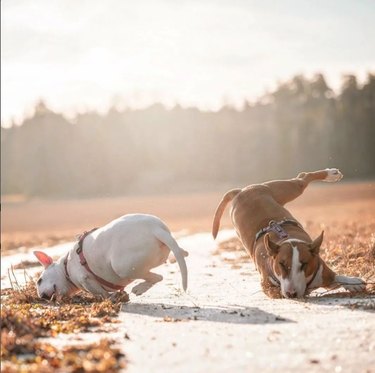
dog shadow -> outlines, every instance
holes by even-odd
[[[237,305],[218,307],[220,306],[188,306],[157,303],[139,303],[129,302],[122,306],[121,312],[133,314],[137,314],[162,319],[159,321],[172,322],[198,320],[223,323],[240,324],[266,324],[289,323],[296,322],[278,315],[266,312],[256,307],[246,307]]]

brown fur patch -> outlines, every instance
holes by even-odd
[[[292,266],[292,246],[289,244],[282,244],[280,248],[279,253],[274,260],[274,263],[273,268],[275,273],[279,276],[286,278],[289,276]]]

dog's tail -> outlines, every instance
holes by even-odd
[[[177,243],[168,230],[162,229],[158,229],[155,233],[156,238],[169,248],[173,253],[176,259],[180,269],[182,278],[182,286],[185,292],[187,289],[188,279],[187,268],[184,256],[186,256],[186,252],[181,248],[179,247]]]
[[[216,239],[220,225],[220,221],[223,213],[228,203],[236,196],[241,192],[241,189],[235,189],[228,191],[223,197],[216,210],[214,217],[212,229],[212,234],[214,239]]]

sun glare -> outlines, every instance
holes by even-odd
[[[105,4],[99,1],[83,2],[50,2],[43,0],[28,1],[20,0],[2,3],[2,124],[8,126],[14,118],[18,123],[41,97],[55,110],[69,113],[81,107],[102,111],[109,108],[115,98],[125,106],[140,107],[159,101],[169,106],[178,103],[184,106],[196,106],[203,109],[216,110],[224,102],[230,102],[239,107],[247,99],[253,100],[274,88],[278,81],[287,79],[296,74],[311,74],[323,72],[333,88],[338,87],[342,74],[348,72],[364,75],[373,68],[374,48],[360,49],[361,42],[374,34],[374,27],[369,26],[370,18],[363,5],[356,10],[361,17],[361,27],[352,17],[347,29],[340,27],[349,16],[339,12],[333,7],[321,14],[312,9],[294,4],[292,13],[288,7],[262,5],[251,2],[238,4],[206,1],[176,3],[164,0],[134,3],[111,0]],[[344,40],[349,35],[352,49],[349,57],[344,49]]]

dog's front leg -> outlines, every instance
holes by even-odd
[[[365,282],[361,278],[338,275],[329,268],[326,263],[322,261],[321,263],[323,270],[321,276],[317,276],[317,280],[322,284],[317,284],[318,286],[314,286],[314,288],[321,286],[330,289],[336,288],[342,286],[347,290],[351,292],[359,292],[364,290],[366,286]]]
[[[366,283],[360,278],[356,277],[352,277],[340,275],[335,275],[335,283],[343,287],[347,290],[351,292],[360,292],[366,289]]]
[[[91,278],[87,275],[83,276],[80,282],[82,287],[88,292],[93,294],[97,296],[100,296],[106,299],[110,297],[110,293],[104,289],[103,288],[97,281]]]
[[[270,298],[274,299],[278,299],[282,298],[281,292],[281,288],[271,283],[267,276],[262,276],[261,285],[263,292]]]

